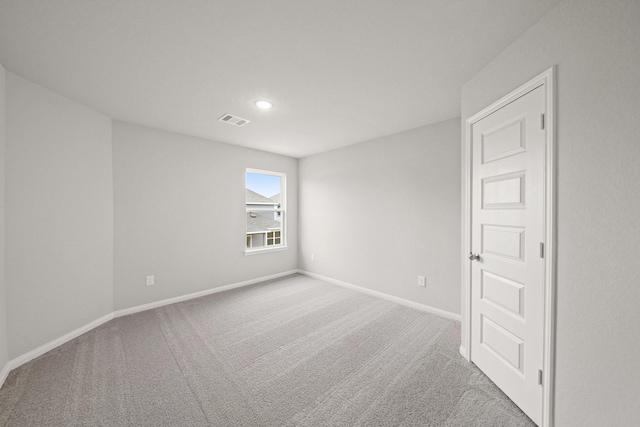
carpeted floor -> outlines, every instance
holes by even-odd
[[[115,319],[12,371],[0,393],[0,426],[492,426],[535,426],[509,399],[473,365],[468,363],[458,354],[460,324],[300,275],[217,294]]]

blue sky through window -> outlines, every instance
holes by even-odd
[[[250,172],[246,172],[246,188],[251,190],[266,197],[271,197],[281,192],[281,177],[279,176],[258,173]]]

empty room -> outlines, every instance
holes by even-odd
[[[0,0],[0,426],[231,426],[631,427],[640,425],[640,0],[289,0],[224,2],[217,0]]]

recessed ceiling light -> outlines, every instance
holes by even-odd
[[[255,102],[256,107],[257,107],[261,109],[270,109],[274,106],[273,105],[270,101],[263,100],[259,100]]]

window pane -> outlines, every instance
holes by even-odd
[[[265,207],[271,207],[275,204],[278,205],[280,201],[280,197],[282,189],[281,186],[282,178],[278,175],[273,175],[250,172],[247,172],[246,177],[247,199],[247,204],[254,202],[261,204],[266,203],[272,206],[262,206]]]
[[[278,245],[283,244],[284,218],[284,208],[281,204],[284,199],[283,192],[284,174],[275,173],[261,173],[247,170],[246,175],[246,219],[247,249]]]

